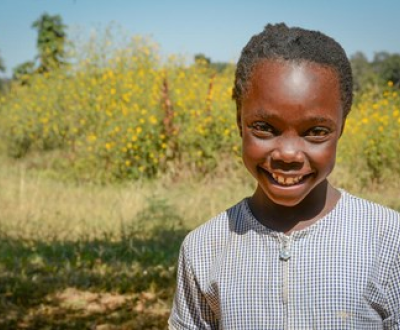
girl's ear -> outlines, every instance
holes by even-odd
[[[239,131],[240,136],[242,137],[242,126],[241,117],[241,113],[240,109],[237,109],[237,117],[236,115],[237,124]]]

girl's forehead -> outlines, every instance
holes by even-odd
[[[327,87],[340,99],[340,89],[339,76],[335,69],[324,65],[312,62],[302,61],[272,60],[262,60],[255,65],[250,76],[247,86],[247,94],[251,94],[252,90],[265,89],[287,88],[289,94],[288,97],[293,97],[299,94],[303,94],[306,92],[314,93],[323,92],[327,92]]]
[[[276,61],[266,60],[259,63],[251,75],[247,93],[243,99],[242,106],[242,110],[249,114],[260,110],[279,113],[284,112],[288,115],[299,112],[306,113],[310,111],[314,112],[318,110],[320,114],[327,112],[336,117],[342,114],[342,104],[340,94],[339,81],[337,73],[331,68],[318,64],[306,62]]]
[[[305,60],[287,60],[278,58],[276,59],[262,59],[254,64],[251,72],[250,79],[251,80],[260,73],[264,74],[269,71],[271,77],[272,75],[284,72],[294,74],[292,75],[297,76],[301,73],[306,71],[311,72],[318,73],[318,75],[326,75],[330,79],[335,79],[338,83],[339,79],[339,75],[336,70],[336,69],[330,66],[319,63],[314,62]]]

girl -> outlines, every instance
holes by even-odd
[[[335,165],[336,149],[352,104],[352,77],[350,64],[341,46],[331,38],[319,32],[278,25],[266,25],[263,32],[253,37],[243,50],[237,65],[233,96],[237,106],[237,122],[242,141],[243,163],[257,181],[257,187],[253,195],[212,219],[189,234],[182,245],[179,261],[176,296],[169,322],[170,328],[176,330],[191,329],[297,329],[352,329],[363,330],[400,329],[400,214],[384,207],[356,197],[331,185],[327,179]]]

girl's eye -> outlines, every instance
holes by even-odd
[[[268,136],[274,134],[274,129],[268,124],[264,122],[256,122],[250,125],[251,130],[257,135]]]
[[[328,128],[324,127],[315,127],[313,128],[307,132],[306,136],[314,140],[323,140],[326,136],[330,134],[331,131]]]

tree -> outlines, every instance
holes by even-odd
[[[4,63],[3,59],[0,57],[0,72],[5,72],[6,69]]]
[[[196,65],[203,65],[211,68],[217,72],[219,72],[219,73],[223,71],[230,66],[230,64],[225,62],[212,62],[210,58],[201,53],[199,53],[194,56],[194,60]]]
[[[18,80],[19,80],[22,85],[28,84],[29,78],[35,71],[35,63],[31,61],[27,61],[19,65],[13,69],[13,79]]]
[[[40,63],[38,70],[40,72],[48,72],[53,68],[58,67],[65,63],[65,54],[66,32],[65,33],[66,26],[63,24],[62,19],[59,15],[52,16],[44,13],[39,19],[32,23],[32,27],[38,30],[37,48],[39,53],[38,56]]]
[[[379,84],[380,80],[378,74],[374,70],[372,64],[368,60],[364,53],[360,52],[356,52],[355,54],[351,56],[350,60],[353,73],[354,87],[354,91],[360,91],[369,87]]]
[[[0,55],[0,72],[5,72],[6,69],[4,63],[3,59],[2,59]],[[3,92],[5,83],[6,80],[1,78],[0,79],[0,92]]]
[[[201,53],[194,55],[194,59],[196,64],[209,66],[211,62],[211,60],[210,58],[205,56],[205,55]]]
[[[392,54],[385,52],[380,52],[375,54],[373,62],[373,66],[376,71],[382,78],[385,82],[392,81],[396,86],[400,86],[400,54]]]

